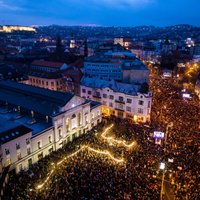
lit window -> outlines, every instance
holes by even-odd
[[[52,138],[53,137],[49,136],[49,143],[52,143]]]
[[[41,149],[42,145],[41,147],[41,142],[39,140],[37,144],[38,144],[38,149]]]
[[[31,150],[29,146],[27,149],[27,153],[28,155],[31,154]]]

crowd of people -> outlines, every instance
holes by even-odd
[[[199,157],[200,152],[199,121],[200,113],[199,104],[182,99],[181,89],[174,84],[172,80],[164,80],[156,79],[150,84],[154,94],[153,101],[151,124],[146,125],[142,124],[134,124],[127,120],[113,117],[105,118],[101,124],[92,130],[69,143],[61,149],[44,158],[30,168],[30,170],[22,172],[17,175],[15,173],[11,174],[7,195],[14,199],[45,199],[60,200],[64,199],[101,200],[119,200],[123,199],[128,200],[155,200],[160,199],[162,176],[163,171],[159,169],[159,165],[162,161],[166,163],[164,187],[167,182],[170,184],[171,195],[177,200],[196,200],[200,199],[200,173],[199,168],[200,164]],[[65,156],[79,149],[83,145],[88,145],[97,150],[107,150],[116,158],[124,158],[124,163],[117,163],[108,156],[94,152],[85,149],[74,156],[68,159],[56,168],[53,174],[41,189],[37,189],[38,184],[43,183],[52,168],[52,163],[56,163]],[[111,124],[115,124],[105,135],[124,141],[128,144],[135,141],[134,146],[130,148],[123,146],[123,144],[108,140],[102,136],[102,132]],[[152,134],[154,130],[160,130],[167,134],[167,142],[162,141],[161,145],[155,143],[155,139]]]
[[[58,152],[52,154],[33,166],[28,172],[23,172],[17,175],[13,174],[9,184],[10,195],[17,199],[88,199],[106,199],[110,200],[123,199],[159,199],[161,184],[161,174],[158,172],[159,168],[159,163],[163,156],[163,149],[158,145],[156,146],[150,141],[148,136],[150,129],[145,127],[141,128],[141,125],[134,125],[125,120],[123,122],[124,127],[122,127],[120,119],[114,118],[111,120],[107,120],[100,126],[98,130],[94,129],[89,133],[77,139]],[[90,145],[92,148],[100,150],[108,150],[116,158],[124,158],[124,163],[117,163],[108,156],[89,151],[88,149],[81,151],[76,155],[68,159],[61,165],[56,168],[55,172],[43,188],[39,190],[37,189],[37,185],[43,181],[52,167],[51,163],[58,161],[64,156],[70,152],[76,151],[83,144]],[[101,137],[101,134],[104,129],[111,124],[112,122],[115,126],[106,134],[115,136],[118,140],[122,139],[129,143],[136,140],[136,145],[130,148],[126,148],[122,144],[112,143]]]
[[[151,87],[153,91],[154,96],[153,101],[152,119],[152,124],[162,127],[166,130],[166,127],[171,124],[171,127],[169,128],[167,137],[166,160],[170,159],[172,163],[169,163],[168,167],[171,172],[170,177],[172,181],[175,195],[177,199],[189,199],[193,200],[200,199],[200,193],[199,195],[200,187],[200,172],[199,168],[200,164],[198,157],[200,156],[200,133],[199,129],[200,123],[200,104],[198,99],[184,99],[182,95],[182,88],[177,86],[176,82],[173,78],[164,80],[160,77],[155,77],[155,79],[152,79]]]

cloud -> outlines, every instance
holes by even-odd
[[[21,7],[15,6],[7,3],[2,0],[0,0],[0,10],[7,10],[14,11],[23,10],[23,8]]]

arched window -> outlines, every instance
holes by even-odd
[[[78,113],[78,117],[77,122],[78,120],[78,126],[82,125],[81,124],[81,113]]]
[[[69,130],[69,118],[67,118],[66,121],[66,129],[68,133]]]
[[[71,118],[71,119],[76,118],[76,115],[74,113]]]

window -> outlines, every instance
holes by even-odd
[[[27,153],[28,155],[31,154],[31,148],[29,146],[27,149]]]
[[[123,97],[119,96],[119,101],[123,101]]]
[[[88,91],[88,95],[91,95],[91,91]]]
[[[41,160],[43,157],[43,152],[39,154],[38,155],[38,160]]]
[[[107,106],[107,102],[105,101],[103,101],[103,105]]]
[[[54,82],[51,82],[51,86],[54,86]]]
[[[27,137],[26,142],[27,145],[30,144],[30,138],[28,138]]]
[[[126,109],[126,111],[131,112],[131,107],[127,106]]]
[[[138,104],[141,105],[145,104],[144,103],[144,101],[140,100],[139,100]]]
[[[49,138],[49,143],[52,143],[52,137],[51,136],[47,137]]]
[[[8,158],[6,160],[6,166],[10,165],[11,164],[11,160],[12,159]]]
[[[69,118],[67,118],[66,121],[66,130],[68,133],[69,129]]]
[[[111,94],[109,98],[112,100],[114,99],[114,96],[112,95]]]
[[[123,104],[119,104],[118,107],[118,109],[123,110],[124,110]]]
[[[97,97],[100,97],[100,92],[98,92],[96,93]]]
[[[10,153],[9,149],[5,149],[5,154],[7,155],[11,154]]]
[[[143,114],[143,109],[142,108],[138,108],[138,113]]]
[[[20,148],[20,143],[16,143],[16,149],[19,150]]]
[[[148,108],[152,107],[151,106],[151,102],[149,100],[148,102]]]
[[[48,82],[46,82],[47,87],[48,86]]]
[[[113,103],[109,103],[109,107],[113,107]]]
[[[28,166],[30,167],[32,164],[32,158],[28,159]]]
[[[103,94],[103,98],[107,98],[107,94]]]
[[[62,131],[63,130],[59,129],[59,139],[63,138],[62,137]]]
[[[21,152],[18,152],[17,155],[17,159],[20,160],[21,158]]]
[[[53,152],[53,147],[52,147],[50,148],[49,148],[48,152],[49,150],[49,154]]]
[[[133,118],[132,115],[128,114],[126,114],[126,118],[131,119]]]
[[[41,149],[41,142],[39,140],[37,144],[38,144],[38,149]]]
[[[22,169],[22,164],[19,164],[19,171],[22,171],[23,167]]]
[[[86,90],[84,89],[81,90],[83,91],[81,92],[86,93]]]
[[[132,103],[132,99],[127,99],[127,103]]]

